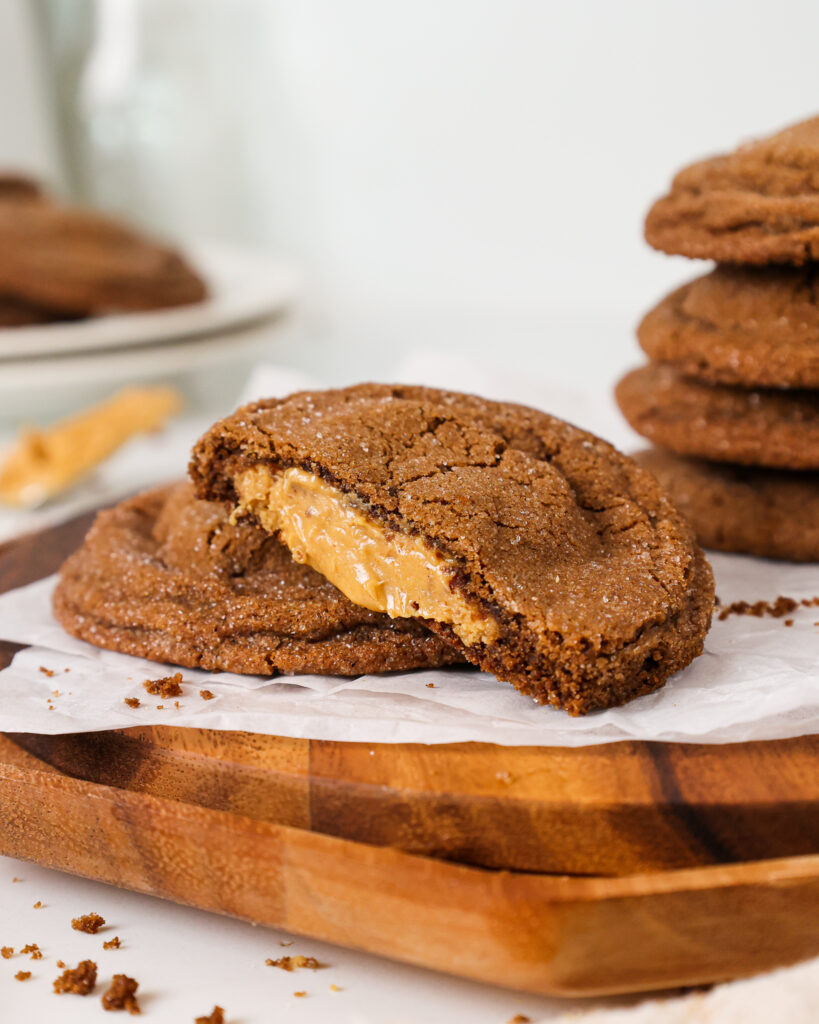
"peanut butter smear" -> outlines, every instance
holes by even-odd
[[[264,465],[256,465],[238,474],[233,483],[239,499],[236,514],[251,513],[266,531],[278,534],[297,562],[305,563],[323,575],[354,603],[394,618],[426,618],[450,625],[465,644],[490,643],[498,636],[498,623],[456,592],[449,586],[457,568],[429,548],[421,538],[393,531],[368,517],[349,497],[314,474],[295,467],[276,472]]]

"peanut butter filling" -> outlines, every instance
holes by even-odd
[[[308,564],[332,582],[349,599],[360,606],[398,618],[422,617],[449,624],[466,645],[491,642],[498,636],[498,623],[450,587],[457,568],[428,547],[422,538],[390,530],[367,516],[354,500],[314,474],[293,467],[277,472],[262,464],[241,472],[233,481],[239,500],[237,513],[250,512],[269,533],[278,533],[297,562]]]

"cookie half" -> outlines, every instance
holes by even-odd
[[[802,473],[751,468],[684,458],[659,449],[649,449],[633,455],[637,463],[652,472],[693,527],[701,544],[706,548],[800,562],[819,561],[819,473]]]
[[[76,317],[165,308],[199,302],[207,295],[203,281],[179,254],[108,217],[90,210],[61,205],[37,194],[24,194],[0,187],[0,294],[28,306],[52,310],[57,317]]]
[[[315,571],[294,562],[286,548],[249,522],[231,525],[224,506],[197,501],[188,482],[140,495],[100,514],[82,546],[63,566],[54,597],[55,615],[68,632],[99,647],[183,666],[248,674],[299,673],[346,675],[438,666],[462,660],[454,649],[414,621],[396,621],[355,605]]]
[[[783,267],[749,268],[722,266],[672,292],[643,318],[637,332],[642,347],[652,360],[673,364],[680,372],[708,382],[753,387],[819,389],[819,273],[815,264],[802,268]]]
[[[819,258],[819,117],[814,117],[763,139],[739,147],[736,151],[692,164],[675,175],[670,193],[654,203],[646,218],[645,235],[649,244],[667,253],[731,263],[755,264],[782,263],[802,264]]]
[[[215,425],[195,446],[191,468],[199,496],[228,501],[287,544],[297,560],[314,566],[357,604],[387,613],[398,621],[419,618],[462,650],[468,659],[536,699],[578,714],[616,705],[660,686],[701,651],[714,596],[712,574],[688,527],[652,477],[602,440],[539,411],[454,393],[409,386],[362,385],[334,391],[304,393],[251,405]]]
[[[819,469],[819,392],[804,390],[745,389],[705,384],[684,376],[670,366],[652,363],[628,373],[617,385],[616,397],[623,414],[635,430],[653,442],[676,453],[724,462],[788,469]]]

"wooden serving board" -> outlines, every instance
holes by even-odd
[[[819,954],[819,747],[814,739],[726,746],[619,744],[576,750],[463,744],[447,746],[342,744],[164,727],[69,736],[0,735],[0,852],[161,897],[472,978],[541,993],[591,995],[704,983],[758,971]],[[0,548],[0,590],[22,584],[51,572],[82,538],[87,519]],[[557,877],[534,872],[569,872],[592,877]]]
[[[485,744],[433,745],[340,743],[158,726],[119,731],[56,736],[14,735],[15,742],[48,763],[75,777],[326,834],[484,867],[592,875],[615,875],[819,852],[819,743],[816,739],[723,747],[627,743],[585,748],[506,748]]]
[[[533,992],[568,995],[608,994],[704,983],[751,973],[819,954],[819,856],[645,874],[615,879],[562,877],[479,869],[255,819],[251,817],[72,778],[53,770],[0,736],[0,852],[123,887],[466,977]]]

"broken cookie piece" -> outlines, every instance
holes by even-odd
[[[296,560],[314,567],[354,603],[398,619],[418,619],[479,665],[538,701],[580,714],[621,703],[655,689],[700,652],[714,600],[712,574],[688,527],[650,475],[600,439],[537,410],[460,394],[407,386],[365,385],[333,391],[304,393],[251,405],[215,425],[195,447],[190,470],[200,498],[232,502],[237,522],[247,519],[283,540]]]

